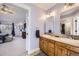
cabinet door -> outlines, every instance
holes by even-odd
[[[67,49],[63,48],[64,47],[57,46],[56,49],[57,50],[56,53],[57,56],[67,56]]]
[[[61,56],[62,52],[62,50],[59,46],[55,46],[55,55],[57,56]]]
[[[41,37],[39,42],[40,48],[43,52],[47,53],[48,44],[46,43],[48,43],[46,38]]]
[[[40,49],[43,50],[43,43],[44,41],[42,37],[40,37],[39,44]]]
[[[43,39],[43,49],[46,54],[47,54],[48,47],[48,43],[47,39]]]
[[[54,45],[54,41],[50,42],[52,41],[48,41],[48,55],[50,56],[54,56],[54,51],[55,53],[54,49],[55,49]]]
[[[62,48],[62,55],[60,56],[68,56],[68,51],[67,53],[68,50],[67,49],[62,47],[61,50]]]
[[[61,46],[56,43],[55,46],[55,55],[58,56],[67,56],[67,49]]]

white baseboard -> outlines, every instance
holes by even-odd
[[[35,49],[28,53],[29,56],[33,56],[38,54],[39,52],[40,54],[40,48],[36,48],[38,49]]]

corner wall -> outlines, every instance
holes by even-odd
[[[29,43],[29,49],[28,54],[30,54],[34,51],[38,49],[39,49],[39,40],[40,39],[36,38],[35,34],[37,27],[40,31],[40,33],[43,33],[44,32],[44,28],[43,25],[44,27],[43,20],[42,21],[41,17],[43,13],[43,11],[39,8],[36,7],[32,5],[30,5],[31,9],[31,13],[30,16],[31,14],[30,23],[30,37],[29,41],[30,45]]]

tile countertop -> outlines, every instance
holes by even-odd
[[[41,35],[41,37],[45,37],[45,38],[49,39],[60,42],[68,44],[74,46],[79,47],[79,40],[70,39],[68,38],[61,38],[52,36],[50,35],[45,34]]]

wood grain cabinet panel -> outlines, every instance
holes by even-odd
[[[79,56],[79,53],[78,53],[71,51],[70,52],[70,56]]]
[[[54,41],[50,41],[52,40],[48,41],[48,55],[50,56],[54,56],[55,54],[54,55],[55,50],[54,52],[55,48],[54,50],[55,47],[54,46]]]
[[[69,50],[74,51],[79,53],[79,48],[77,47],[71,46],[71,49]]]
[[[55,44],[55,56],[67,56],[67,49],[62,47],[63,46],[61,46],[57,44]]]
[[[48,42],[45,38],[43,44],[43,46],[44,51],[47,55],[48,50],[47,52],[48,48]]]
[[[67,50],[68,51],[67,49],[62,47],[62,52],[61,56],[68,56]]]
[[[46,39],[46,38],[41,37],[39,41],[39,46],[42,51],[46,53],[47,53],[47,50],[48,46],[47,48],[48,44],[46,43],[48,43]]]
[[[74,46],[73,47],[72,45],[68,51],[68,56],[79,56],[79,48]]]
[[[73,52],[75,51],[68,50],[68,56],[79,56],[79,53]]]
[[[40,49],[43,50],[43,43],[44,41],[42,37],[40,37],[39,44]]]

